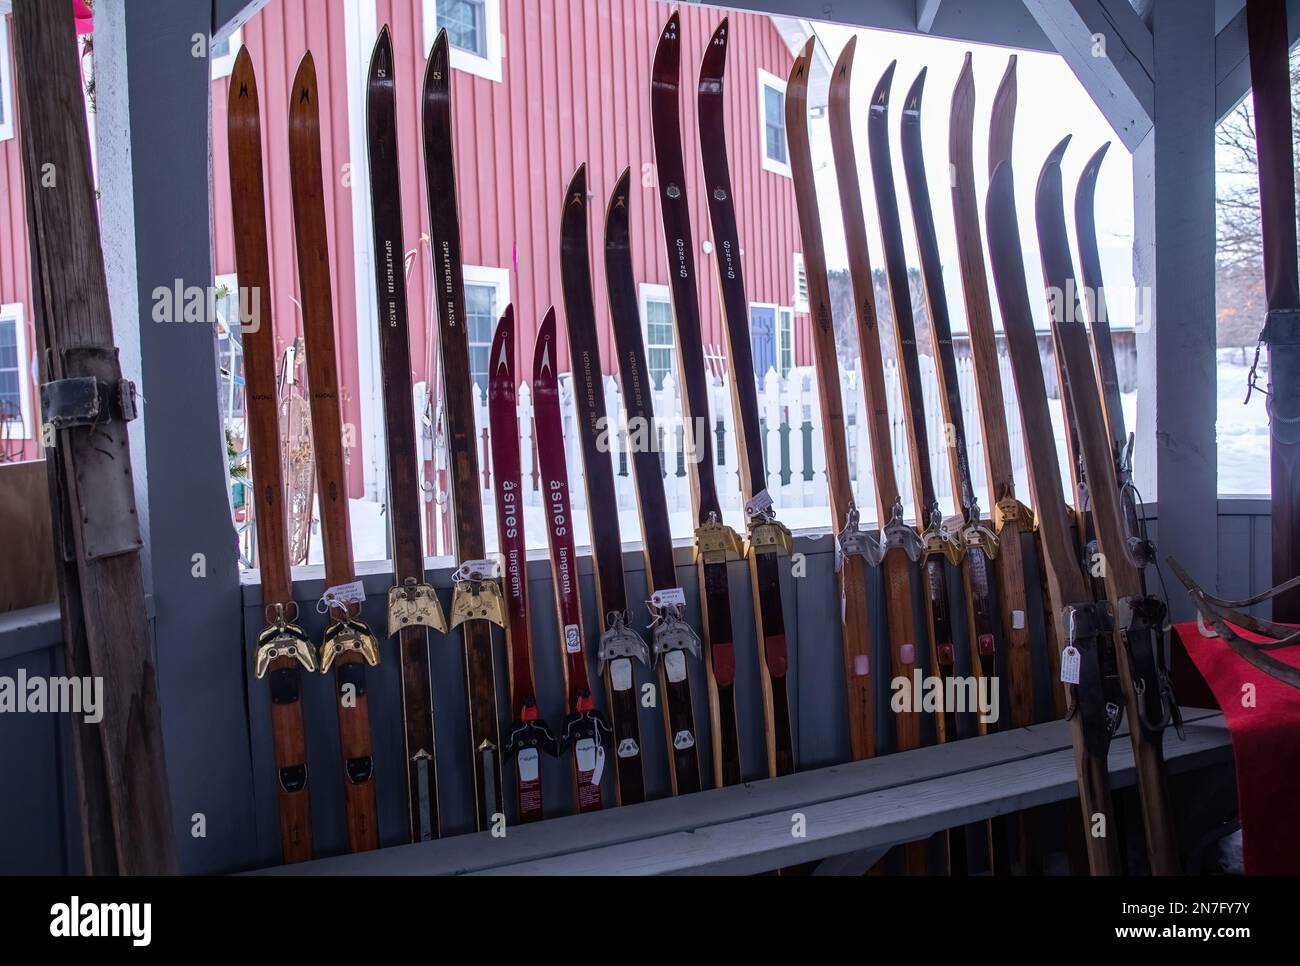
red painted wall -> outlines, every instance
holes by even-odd
[[[453,77],[456,154],[465,263],[507,269],[517,264],[510,286],[527,345],[548,305],[562,302],[557,259],[560,208],[565,187],[578,162],[587,161],[592,213],[593,275],[605,370],[614,371],[600,245],[606,196],[624,165],[631,165],[640,189],[631,200],[637,282],[667,284],[668,280],[653,180],[649,100],[650,65],[660,29],[674,7],[656,0],[502,0],[503,59],[501,83],[459,71]],[[344,19],[341,5],[297,0],[275,0],[243,29],[256,68],[262,100],[276,328],[283,344],[301,327],[291,297],[297,290],[285,139],[289,85],[304,48],[312,48],[326,104],[322,112],[323,148],[345,419],[359,426],[351,192],[364,186],[344,186],[341,171],[349,156]],[[760,166],[758,68],[785,78],[793,58],[769,17],[733,11],[728,70],[728,140],[750,302],[792,303],[792,253],[801,250],[791,181]],[[406,249],[418,248],[427,224],[420,150],[419,94],[425,61],[421,0],[375,0],[378,25],[390,24],[395,45]],[[698,248],[710,236],[698,154],[693,83],[704,47],[724,10],[683,5],[683,132],[701,287],[700,300],[705,341],[725,347],[712,264]],[[227,81],[218,81],[213,92],[214,263],[217,273],[234,272],[224,134]],[[417,380],[425,377],[429,323],[427,254],[421,246],[421,260],[408,285]],[[807,316],[795,317],[796,364],[810,363]],[[361,461],[353,455],[351,474],[353,495],[361,493]]]

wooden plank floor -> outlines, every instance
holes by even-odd
[[[444,875],[449,874],[753,874],[864,849],[877,849],[920,839],[946,828],[1073,797],[1076,791],[1073,755],[1065,722],[1051,723],[753,783],[508,829],[504,838],[481,833],[267,870],[260,874]],[[1221,713],[1185,709],[1186,741],[1170,733],[1165,744],[1170,771],[1181,772],[1231,761],[1230,739]],[[1130,743],[1124,731],[1112,742],[1110,763],[1113,786],[1120,789],[1135,782]],[[803,837],[793,834],[798,816],[802,816]]]

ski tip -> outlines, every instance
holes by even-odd
[[[1104,141],[1089,159],[1084,168],[1084,173],[1081,178],[1086,178],[1094,181],[1099,173],[1099,169],[1111,145],[1111,141]]]
[[[228,103],[233,106],[236,102],[245,99],[250,99],[253,105],[257,104],[257,90],[255,73],[252,62],[251,56],[246,45],[241,45],[230,76],[230,85],[228,95]]]
[[[905,99],[905,111],[919,112],[922,98],[927,71],[927,67],[922,67],[909,89]]]
[[[548,374],[550,382],[555,380],[554,358],[555,354],[554,346],[556,331],[556,313],[553,305],[547,309],[537,333],[533,361],[533,379],[535,383],[542,381],[543,373]]]
[[[960,88],[964,86],[973,86],[974,81],[973,72],[973,56],[971,51],[966,51],[964,57],[962,66],[959,72],[958,78],[956,86]]]
[[[676,82],[680,61],[680,15],[675,9],[665,23],[656,46],[652,67],[653,78],[661,82]]]
[[[894,60],[886,67],[879,80],[872,96],[871,108],[873,112],[887,109],[893,76],[898,62]]]
[[[587,195],[586,161],[579,163],[570,180],[566,195],[566,209],[571,205],[577,203],[585,203]]]
[[[839,82],[848,83],[851,79],[857,39],[856,35],[852,35],[845,44],[838,57],[832,72],[833,83]]]
[[[724,16],[715,29],[711,39],[711,43],[717,44],[725,46],[728,38],[729,24],[729,16]]]
[[[1044,169],[1052,165],[1059,166],[1062,160],[1064,154],[1073,136],[1068,133],[1054,146],[1047,156],[1044,163]]]
[[[316,75],[313,55],[308,49],[301,58],[294,77],[291,107],[300,104],[312,102],[316,88]]]
[[[630,165],[625,165],[616,182],[613,192],[616,195],[621,194],[626,197],[629,192],[631,175],[631,169]]]
[[[705,93],[706,84],[710,93],[720,93],[726,63],[729,25],[729,18],[724,17],[715,29],[702,57],[699,78],[700,93]]]
[[[514,319],[513,303],[508,303],[497,324],[493,337],[490,357],[493,361],[492,371],[493,377],[506,376],[513,382],[513,363]]]
[[[809,37],[803,48],[800,56],[804,61],[810,61],[814,53],[816,46],[816,35]]]
[[[373,47],[369,65],[369,77],[372,82],[381,78],[391,82],[393,58],[391,36],[389,28],[386,23],[382,28]]]

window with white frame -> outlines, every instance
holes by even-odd
[[[502,81],[502,44],[500,10],[500,0],[423,0],[423,20],[425,47],[426,52],[431,49],[439,31],[446,28],[451,49],[451,64],[453,68],[498,82]]]
[[[209,47],[209,56],[211,67],[211,75],[213,79],[229,76],[232,72],[235,60],[242,45],[242,27],[234,30],[226,37],[219,40],[213,40]]]
[[[243,437],[242,421],[244,414],[244,377],[240,296],[237,275],[225,274],[214,278],[213,303],[215,314],[214,325],[217,344],[219,387],[219,408],[226,427]]]
[[[760,128],[762,168],[791,178],[785,119],[785,101],[786,81],[764,70],[758,69],[758,79],[759,115],[762,120]]]
[[[0,425],[0,437],[32,439],[29,377],[30,353],[28,349],[23,305],[18,303],[0,305]]]
[[[793,322],[794,310],[788,307],[779,307],[778,312],[778,330],[777,334],[778,356],[778,373],[783,378],[787,377],[794,365],[794,349]]]
[[[793,290],[792,299],[794,311],[805,313],[810,312],[809,303],[807,278],[803,253],[795,252],[792,257],[793,269]]]
[[[647,366],[653,388],[661,389],[666,375],[671,375],[676,379],[676,355],[674,322],[669,287],[662,285],[643,283],[639,288],[644,339],[647,359]]]
[[[12,138],[15,132],[14,124],[13,87],[12,61],[10,56],[9,33],[10,16],[0,16],[0,141]]]
[[[464,277],[466,329],[469,345],[470,376],[481,389],[485,400],[488,389],[489,360],[492,340],[496,324],[510,299],[508,270],[481,266],[464,266]]]

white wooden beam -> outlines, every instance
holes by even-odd
[[[1244,5],[1235,17],[1219,31],[1215,41],[1215,73],[1216,87],[1215,102],[1216,122],[1221,120],[1235,109],[1251,90],[1249,55],[1246,30],[1246,14]],[[1300,0],[1287,0],[1287,7],[1289,42],[1293,48],[1300,39]]]
[[[1153,112],[1153,60],[1151,31],[1126,0],[1024,0],[1024,4],[1054,47],[1064,58],[1130,152],[1145,138],[1151,129]]]
[[[212,0],[212,21],[211,34],[214,39],[224,39],[244,24],[257,12],[267,4],[268,0]]]
[[[941,4],[943,0],[916,0],[916,29],[920,32],[929,33],[932,29]]]

